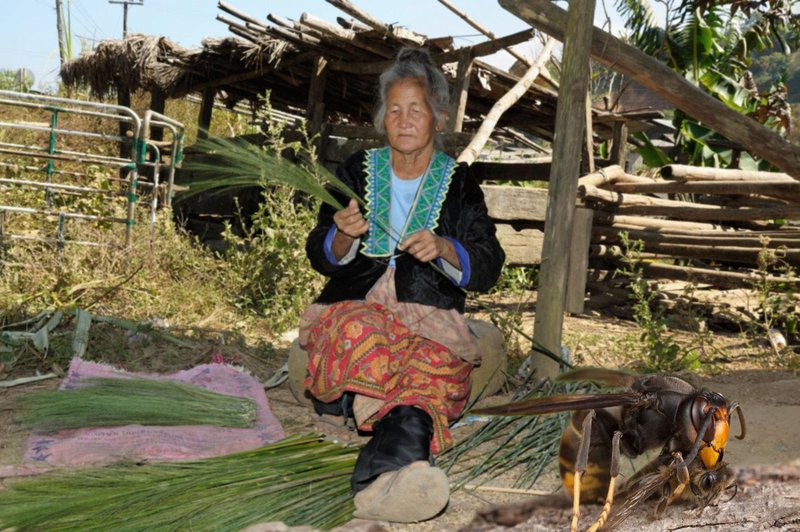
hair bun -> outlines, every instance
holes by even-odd
[[[416,48],[404,47],[399,50],[396,61],[401,62],[414,62],[426,64],[433,64],[430,54],[427,50],[420,48]]]

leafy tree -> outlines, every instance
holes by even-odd
[[[778,46],[784,50],[790,50],[790,41],[782,36],[800,30],[800,16],[792,14],[790,0],[764,0],[755,2],[740,0],[680,0],[660,2],[667,8],[662,26],[657,19],[650,0],[617,0],[617,9],[626,21],[631,44],[668,65],[672,69],[741,113],[749,115],[787,136],[790,132],[790,117],[786,100],[785,74],[762,92],[753,89],[748,77],[752,51]],[[733,149],[727,140],[680,112],[675,112],[673,121],[679,132],[677,142],[680,149],[679,159],[698,165],[757,167],[760,162]],[[664,159],[663,154],[657,154],[657,159]]]
[[[31,89],[32,84],[30,79],[28,80],[20,80],[19,74],[20,70],[8,69],[0,69],[0,89],[5,90],[11,90],[15,91],[26,92]]]
[[[0,89],[7,90],[16,90],[17,85],[16,78],[16,73],[14,70],[6,69],[0,69]]]

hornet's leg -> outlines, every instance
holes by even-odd
[[[612,456],[610,468],[610,479],[606,499],[601,514],[597,520],[588,530],[588,532],[595,532],[604,525],[609,516],[614,497],[615,487],[615,481],[619,474],[620,464],[620,441],[622,434],[620,431],[615,431],[612,441]]]
[[[571,528],[571,532],[576,532],[580,513],[580,491],[581,477],[585,471],[588,461],[589,446],[591,437],[592,425],[592,421],[595,415],[595,411],[591,410],[583,421],[581,432],[581,436],[580,445],[576,460],[575,469],[573,491],[573,507]]]
[[[657,506],[655,514],[656,518],[659,518],[665,509],[682,495],[686,487],[690,485],[691,480],[688,468],[688,462],[684,462],[681,452],[675,452],[673,466],[675,470],[673,474],[677,484],[671,492],[660,500]]]

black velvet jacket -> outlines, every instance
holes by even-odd
[[[494,285],[499,277],[506,256],[497,239],[495,226],[489,219],[483,193],[466,164],[460,164],[455,172],[440,213],[439,224],[434,232],[438,235],[451,237],[461,243],[469,256],[471,275],[464,289],[471,291],[486,291]],[[324,251],[324,240],[332,226],[335,209],[324,203],[318,215],[317,225],[309,234],[306,245],[306,252],[314,269],[330,278],[316,302],[329,304],[340,301],[364,299],[370,289],[387,269],[387,259],[374,259],[359,253],[353,261],[345,265],[334,265],[329,262]],[[438,308],[464,310],[465,292],[445,276],[433,269],[430,265],[419,261],[409,254],[403,253],[396,260],[395,284],[398,300],[434,306]],[[364,169],[365,151],[359,151],[351,156],[337,168],[336,175],[360,197],[364,198],[366,179]],[[349,200],[335,192],[338,200],[345,206]]]

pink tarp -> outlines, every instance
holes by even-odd
[[[172,379],[189,383],[220,393],[252,398],[257,404],[256,425],[248,429],[205,426],[151,426],[131,425],[118,427],[66,430],[53,433],[33,433],[29,439],[24,459],[26,463],[44,466],[75,466],[102,465],[122,460],[136,462],[199,459],[253,449],[275,442],[285,436],[283,429],[271,411],[262,385],[253,377],[224,364],[207,364],[169,375],[156,375],[127,372],[102,364],[73,359],[66,377],[61,385],[62,389],[72,387],[78,380],[96,377],[118,377],[135,376],[156,379]],[[22,474],[31,469],[23,464],[16,473]]]

